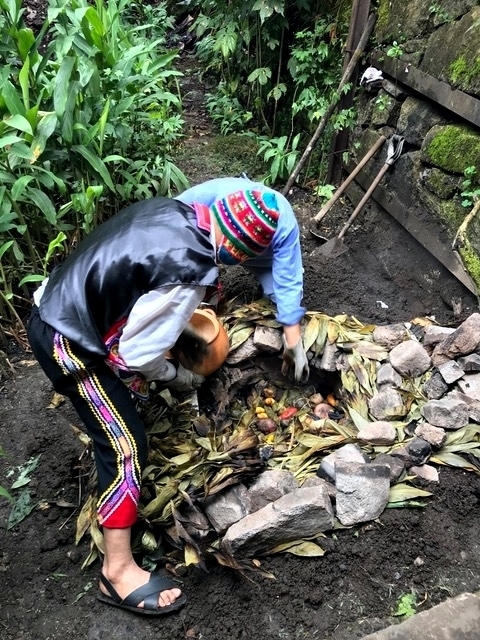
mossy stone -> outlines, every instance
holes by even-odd
[[[464,246],[459,249],[459,253],[461,257],[465,267],[467,271],[473,280],[479,290],[480,290],[480,258],[478,254],[473,250],[472,246],[468,240],[464,240]]]
[[[452,125],[442,126],[438,125],[433,127],[428,133],[422,146],[422,160],[428,163],[452,173],[464,174],[466,167],[475,167],[477,172],[480,173],[480,135],[469,127],[460,125]]]
[[[435,167],[433,167],[425,171],[424,183],[426,188],[436,195],[441,199],[446,200],[452,197],[457,192],[460,185],[460,178],[447,173]]]

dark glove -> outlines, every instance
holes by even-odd
[[[293,348],[289,348],[286,346],[285,337],[282,335],[284,347],[282,369],[281,367],[282,374],[287,376],[297,382],[306,383],[309,376],[309,367],[306,353],[303,346],[303,342],[301,338]]]
[[[202,375],[198,374],[186,369],[179,363],[177,370],[177,375],[172,380],[165,383],[165,386],[173,390],[181,392],[199,388],[206,378]]]

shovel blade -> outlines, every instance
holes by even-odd
[[[323,245],[319,248],[318,252],[322,255],[331,259],[335,258],[341,255],[349,250],[349,249],[342,239],[336,237],[329,240]]]

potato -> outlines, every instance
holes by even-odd
[[[263,433],[268,434],[276,431],[277,427],[276,423],[272,419],[268,418],[261,418],[256,420],[256,424],[257,428]]]
[[[322,419],[326,419],[330,416],[328,414],[332,411],[332,407],[330,404],[326,403],[319,403],[314,407],[313,412],[317,418]]]

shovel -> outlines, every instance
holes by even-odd
[[[404,138],[395,134],[388,140],[387,155],[386,161],[359,203],[342,228],[337,236],[329,240],[319,248],[319,253],[330,258],[334,258],[348,251],[348,247],[344,243],[343,238],[350,227],[360,213],[372,194],[386,172],[400,156],[403,148]]]

